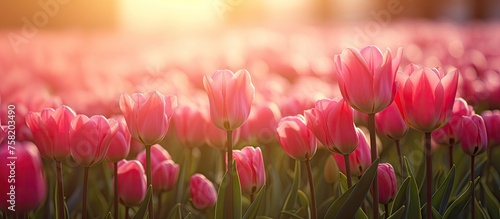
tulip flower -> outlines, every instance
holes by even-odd
[[[256,143],[262,145],[268,145],[272,143],[277,141],[276,136],[276,129],[278,121],[281,117],[281,114],[278,107],[275,103],[270,102],[268,103],[264,103],[256,106],[251,112],[247,122],[243,126],[248,126],[248,132],[249,136],[251,142]]]
[[[361,129],[357,128],[356,129],[359,141],[358,145],[354,151],[348,155],[349,159],[350,173],[347,173],[346,169],[346,165],[344,155],[338,154],[333,154],[339,170],[345,174],[351,176],[357,177],[361,177],[364,172],[368,169],[371,164],[370,147],[365,135]]]
[[[32,210],[35,210],[44,200],[46,196],[46,184],[43,167],[39,151],[33,143],[29,142],[17,142],[7,145],[7,141],[4,144],[0,144],[0,163],[2,163],[2,168],[0,168],[0,177],[2,177],[2,185],[0,188],[0,193],[3,201],[0,202],[0,208],[4,214],[4,217],[7,218],[7,212],[14,212],[21,214],[25,214]],[[15,148],[15,155],[16,159],[10,159],[13,155],[9,152],[13,144]],[[13,170],[15,174],[13,179],[11,178]],[[13,185],[15,189],[11,189]]]
[[[259,147],[255,148],[250,146],[247,146],[240,150],[232,150],[235,158],[238,174],[240,180],[241,188],[243,193],[250,194],[251,199],[253,199],[253,194],[260,190],[266,181],[265,168],[261,150]]]
[[[192,148],[201,146],[205,143],[204,134],[204,129],[206,127],[202,124],[208,123],[208,119],[200,109],[196,105],[192,104],[185,105],[179,106],[174,114],[174,126],[177,137],[182,145],[188,148]]]
[[[390,163],[380,163],[378,166],[378,181],[379,189],[380,193],[379,200],[380,203],[385,205],[386,207],[386,214],[388,213],[387,210],[387,205],[395,198],[397,191],[397,183],[394,169]]]
[[[491,147],[500,145],[500,110],[496,110],[490,111],[491,110],[486,110],[481,113],[481,117],[483,118],[485,125],[487,133],[488,141],[489,146]]]
[[[140,205],[144,199],[146,195],[146,189],[147,189],[145,172],[142,164],[136,160],[132,160],[128,161],[127,160],[123,160],[118,163],[118,177],[114,179],[118,181],[118,189],[120,202],[127,207],[130,207]]]
[[[458,80],[459,74],[457,69],[447,74],[441,69],[422,68],[412,64],[405,68],[404,73],[398,73],[398,81],[401,86],[397,96],[395,100],[406,124],[412,128],[421,131],[425,133],[426,175],[427,187],[427,203],[431,203],[432,199],[432,162],[431,139],[431,133],[436,130],[444,126],[450,118],[458,84]],[[427,205],[427,218],[431,218],[432,214],[432,205]]]
[[[153,170],[152,169],[153,176],[152,181],[153,179],[153,189],[158,192],[171,191],[169,190],[173,189],[177,181],[179,172],[179,165],[177,164],[172,160],[163,160],[162,162],[155,164]]]
[[[154,144],[156,145],[151,146],[151,164],[153,169],[157,164],[158,164],[166,160],[172,160],[171,156],[168,151],[158,144]],[[144,167],[146,164],[146,150],[142,150],[137,156],[136,158]]]
[[[193,204],[195,208],[200,209],[205,209],[214,206],[217,200],[217,193],[213,185],[204,175],[197,173],[192,176],[190,180],[190,193]]]

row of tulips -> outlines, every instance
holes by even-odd
[[[81,214],[82,219],[87,217],[87,194],[90,168],[97,165],[105,158],[113,164],[114,197],[112,215],[118,219],[119,202],[126,206],[125,214],[127,218],[131,207],[141,204],[136,213],[136,217],[162,217],[162,193],[177,187],[178,194],[182,195],[184,174],[192,175],[189,182],[192,208],[182,202],[174,207],[170,215],[213,215],[217,218],[255,217],[266,192],[266,172],[280,167],[267,167],[261,148],[249,146],[234,151],[235,146],[240,147],[237,140],[271,143],[259,135],[262,130],[270,130],[285,153],[297,161],[290,191],[280,213],[281,217],[292,216],[319,217],[317,201],[312,160],[318,150],[317,140],[331,153],[343,175],[332,180],[341,183],[344,175],[346,185],[342,193],[323,203],[330,207],[324,212],[325,218],[366,217],[369,209],[376,219],[381,215],[397,217],[401,214],[411,215],[415,206],[413,197],[408,197],[402,206],[397,206],[401,201],[399,196],[407,184],[418,184],[409,166],[406,178],[403,173],[405,161],[402,156],[400,144],[411,128],[424,133],[425,181],[425,187],[415,192],[426,192],[421,206],[418,200],[416,208],[429,218],[449,215],[457,204],[446,201],[444,210],[435,208],[433,188],[432,137],[438,143],[445,143],[450,149],[450,175],[453,170],[453,145],[460,142],[464,152],[471,156],[470,189],[464,192],[470,201],[471,216],[475,218],[475,207],[479,206],[480,213],[485,214],[483,206],[477,203],[474,192],[477,183],[474,177],[475,157],[486,150],[487,144],[497,145],[499,122],[499,111],[485,111],[482,116],[476,115],[464,99],[456,98],[459,76],[458,70],[433,69],[410,64],[398,73],[403,50],[399,49],[394,56],[389,49],[383,54],[377,47],[369,46],[359,50],[348,48],[334,58],[341,98],[319,99],[313,107],[300,114],[280,117],[272,105],[256,109],[257,115],[250,115],[256,90],[249,72],[241,70],[234,73],[228,70],[221,70],[203,78],[203,85],[208,95],[210,118],[213,127],[203,122],[204,114],[195,106],[177,107],[177,97],[164,96],[158,92],[136,93],[131,96],[124,94],[120,97],[119,104],[123,117],[109,118],[99,115],[92,116],[78,115],[68,106],[28,113],[25,120],[41,156],[56,163],[56,179],[54,183],[54,215],[59,218]],[[84,168],[81,208],[79,213],[67,212],[62,163],[69,158]],[[205,176],[196,172],[193,150],[205,142],[217,149],[221,159],[220,172],[225,172],[223,179],[215,184]],[[181,119],[175,120],[176,134],[184,136],[180,142],[188,148],[183,163],[185,170],[179,174],[179,166],[160,144],[166,139],[171,120],[179,114]],[[401,179],[399,191],[394,168],[388,163],[379,163],[380,153],[375,130],[395,142],[398,152]],[[303,161],[307,170],[309,197],[303,198],[305,193],[297,189],[301,177],[299,161]],[[45,199],[45,180],[40,180],[38,203],[28,205],[19,214],[32,210]],[[123,160],[129,157],[132,138],[146,148],[132,160]],[[366,118],[368,124],[369,140],[355,122],[355,117]],[[242,194],[248,195],[250,203],[246,213],[242,215]],[[296,208],[296,198],[307,208],[305,213]],[[34,172],[43,172],[39,160],[26,158],[39,167]],[[206,140],[201,140],[195,133],[206,132]],[[365,206],[365,196],[369,196],[370,206]],[[30,143],[18,143],[19,147],[29,147]],[[279,163],[268,157],[268,162],[275,165]],[[8,214],[7,206],[2,206],[4,215]],[[379,210],[379,203],[384,204],[384,210]],[[18,199],[18,205],[23,205],[23,199]],[[271,121],[261,120],[260,115]],[[249,135],[254,129],[258,134]]]

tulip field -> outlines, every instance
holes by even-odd
[[[169,218],[246,218],[354,218],[358,219],[399,218],[500,218],[500,101],[500,24],[496,22],[455,24],[445,22],[401,21],[391,23],[366,43],[353,42],[348,26],[318,27],[277,30],[264,28],[242,29],[235,28],[180,37],[175,35],[131,35],[118,33],[40,32],[15,51],[0,49],[0,216],[6,219]],[[7,37],[1,37],[0,48],[13,46]],[[4,36],[12,33],[0,32]]]

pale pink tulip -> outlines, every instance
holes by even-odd
[[[208,180],[204,175],[197,173],[192,176],[190,180],[190,193],[193,205],[198,209],[203,209],[208,208],[214,206],[217,200],[217,193],[211,181]]]
[[[402,117],[401,113],[400,113],[396,103],[394,102],[385,109],[375,115],[376,129],[380,134],[385,136],[393,140],[400,140],[405,136],[409,129]]]
[[[433,141],[439,144],[445,145],[449,145],[451,143],[455,144],[460,142],[461,130],[460,132],[461,122],[462,116],[470,116],[475,114],[472,106],[468,105],[464,99],[460,98],[456,98],[453,105],[452,112],[450,119],[446,125],[439,129],[432,132],[432,137]]]
[[[249,141],[254,142],[261,145],[268,145],[272,143],[277,141],[276,136],[276,129],[278,121],[281,117],[281,115],[278,106],[274,103],[270,102],[268,103],[264,103],[257,106],[251,112],[247,122],[243,125],[242,130],[245,126],[248,131]]]
[[[237,169],[240,181],[242,192],[248,194],[253,194],[259,191],[266,182],[265,169],[264,163],[261,150],[259,147],[255,148],[250,146],[247,146],[240,150],[233,150],[233,155],[236,162]]]
[[[478,115],[473,115],[471,116],[463,116],[461,122],[462,123],[461,128],[461,145],[464,152],[469,155],[474,156],[483,153],[486,149],[488,145],[488,140],[487,133],[484,121],[482,117]]]
[[[192,148],[201,146],[205,143],[204,132],[205,128],[204,124],[208,123],[208,119],[197,105],[193,104],[188,104],[186,105],[182,105],[177,108],[174,114],[173,122],[175,130],[177,137],[182,145],[188,148]]]
[[[111,161],[112,162],[117,162],[121,160],[126,158],[128,156],[130,149],[131,135],[126,124],[126,122],[123,117],[119,117],[115,119],[118,122],[118,126],[117,131],[115,135],[111,141],[107,152],[106,155],[107,160]]]
[[[166,149],[164,149],[161,145],[157,144],[151,146],[151,165],[152,169],[154,169],[156,165],[166,160],[172,160],[172,159],[170,155]],[[143,150],[137,155],[136,159],[145,167],[146,165],[146,150]]]
[[[178,178],[179,170],[179,165],[177,164],[172,160],[165,160],[161,162],[156,164],[152,170],[152,185],[155,192],[159,192],[168,191],[172,190],[175,186]]]
[[[305,123],[305,119],[301,114],[296,116],[290,116],[284,117],[279,121],[277,129],[278,140],[280,144],[283,149],[288,155],[294,159],[299,160],[309,160],[313,157],[316,152],[317,148],[317,142],[316,138],[306,125]]]
[[[127,161],[128,160],[123,160],[118,163],[118,195],[121,203],[128,207],[140,205],[144,199],[146,195],[146,191],[147,187],[146,182],[146,177],[143,165],[139,161],[135,160]]]
[[[353,152],[349,154],[350,172],[352,176],[357,177],[361,177],[366,170],[368,169],[371,164],[370,146],[362,130],[358,128],[356,130],[359,142],[356,148]],[[346,170],[344,158],[344,155],[334,153],[333,156],[337,164],[339,170],[345,174],[346,174]]]
[[[484,121],[487,132],[488,140],[488,144],[491,146],[496,146],[500,145],[500,110],[486,110],[488,111],[483,111],[481,115]]]

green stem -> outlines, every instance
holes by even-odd
[[[148,187],[151,186],[152,186],[152,182],[151,163],[151,146],[145,145],[146,151],[146,165],[147,183]],[[148,207],[148,214],[150,218],[154,218],[153,209],[153,202],[152,198],[153,196],[151,194]]]
[[[311,199],[312,207],[311,205],[312,211],[312,219],[317,219],[317,211],[315,194],[315,190],[311,167],[309,158],[304,162],[306,163],[307,171],[309,182],[310,189],[311,195]]]
[[[474,219],[475,219],[475,194],[474,177],[474,165],[475,155],[471,155],[471,161],[470,165],[471,171],[470,177],[472,182],[472,186],[471,201],[470,200],[471,206],[471,218]]]
[[[370,134],[371,157],[372,164],[378,158],[377,151],[375,131],[375,114],[368,114],[368,126]],[[378,175],[378,167],[377,170],[375,174],[375,180],[373,180],[373,219],[378,219],[379,215],[378,208],[379,204],[379,200],[378,179],[377,181]]]
[[[64,194],[63,181],[63,177],[62,166],[61,161],[56,161],[56,170],[57,180],[57,184],[56,188],[58,192],[58,197],[56,197],[58,200],[58,204],[56,207],[56,211],[58,215],[58,218],[65,219]]]
[[[388,204],[384,204],[385,218],[386,219],[388,219],[389,215],[388,206]]]
[[[129,207],[127,206],[125,206],[125,219],[129,219]]]
[[[159,191],[158,194],[158,203],[157,207],[158,205],[157,209],[158,213],[157,211],[157,217],[160,218],[161,218],[162,201],[162,199],[163,191]]]
[[[225,204],[228,206],[225,206],[226,212],[226,217],[228,218],[232,218],[233,216],[233,191],[232,187],[233,185],[232,178],[233,178],[232,173],[232,163],[233,159],[232,150],[233,145],[232,132],[234,131],[227,131],[227,143],[226,141],[227,147],[227,167],[228,181],[228,185],[226,185],[231,187],[231,188],[225,191],[228,191],[226,199],[228,200]]]
[[[344,155],[344,159],[346,170],[346,174],[348,186],[348,188],[351,188],[352,186],[352,181],[351,177],[350,166],[349,155]]]
[[[401,151],[400,144],[400,140],[395,140],[397,151],[399,162],[401,177],[401,184],[404,180],[404,177],[403,162]]]
[[[425,218],[432,218],[432,166],[432,159],[431,136],[431,132],[426,132],[425,135],[425,145],[426,165],[426,183],[427,191],[426,195],[427,199],[427,209],[426,213],[427,217]]]
[[[449,141],[449,167],[451,171],[451,167],[452,168],[454,163],[453,160],[453,150],[454,142],[455,142],[453,138],[452,137]]]
[[[114,208],[114,218],[118,218],[118,201],[119,203],[118,194],[118,177],[117,162],[115,162],[113,163],[114,167],[114,204],[113,202]]]
[[[87,207],[86,208],[87,196],[88,178],[89,167],[85,167],[84,170],[84,176],[83,189],[82,206],[82,219],[86,219]]]

